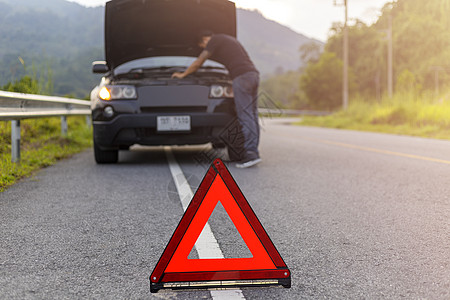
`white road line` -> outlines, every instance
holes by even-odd
[[[174,180],[184,211],[186,211],[191,199],[193,198],[193,193],[180,167],[176,161],[170,146],[164,147],[171,174]],[[223,254],[215,237],[214,236],[208,223],[207,223],[194,246],[200,259],[215,258],[224,258]],[[240,289],[235,289],[233,290],[212,290],[210,291],[212,298],[217,300],[234,299],[246,299]]]

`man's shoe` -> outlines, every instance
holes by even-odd
[[[239,168],[248,168],[253,166],[261,162],[263,160],[259,157],[255,157],[257,158],[247,158],[243,160],[236,164],[236,167]]]

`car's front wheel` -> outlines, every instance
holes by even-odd
[[[118,161],[118,150],[104,150],[100,149],[99,145],[94,141],[94,153],[95,159],[98,164],[108,164],[117,163]]]

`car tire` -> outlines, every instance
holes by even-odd
[[[110,150],[104,151],[106,150],[101,150],[97,143],[96,143],[94,139],[94,153],[95,159],[98,164],[108,164],[117,163],[118,161],[118,150]]]

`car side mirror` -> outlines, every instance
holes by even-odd
[[[103,74],[108,72],[109,70],[109,68],[105,61],[94,61],[92,64],[92,72],[94,73]]]

